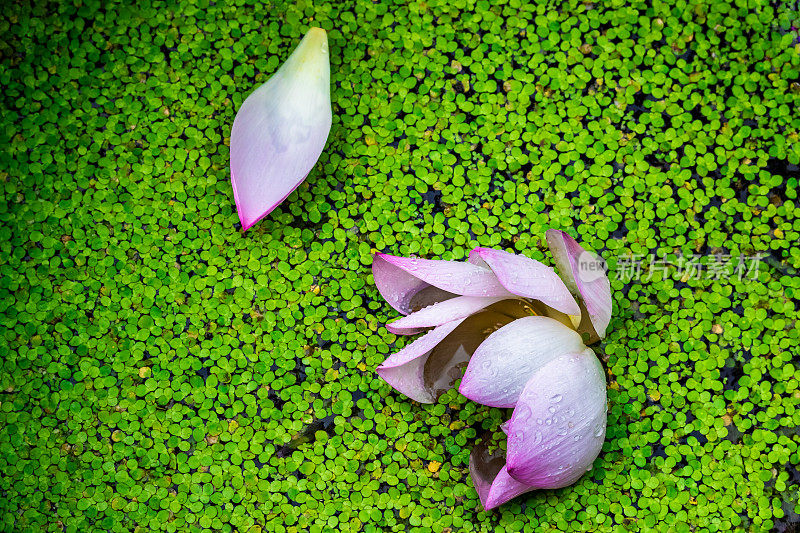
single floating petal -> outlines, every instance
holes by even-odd
[[[565,232],[560,230],[550,229],[546,231],[546,239],[562,279],[571,292],[579,299],[586,312],[582,315],[582,322],[579,326],[579,332],[589,332],[589,342],[593,342],[604,337],[611,318],[613,307],[609,281],[605,271],[605,266],[599,257],[587,251]]]
[[[537,488],[549,489],[565,487],[577,481],[592,465],[601,450],[606,431],[606,382],[604,370],[592,350],[587,348],[583,352],[564,355],[549,362],[531,377],[521,393],[507,428],[507,470],[509,475],[521,483]]]
[[[238,215],[245,231],[269,213],[300,185],[316,163],[325,145],[332,123],[330,95],[330,72],[326,31],[312,27],[287,60],[267,82],[257,89],[244,101],[235,118],[230,138],[230,157],[231,179]]]

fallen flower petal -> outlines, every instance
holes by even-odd
[[[239,217],[245,231],[269,213],[300,185],[317,161],[325,145],[332,123],[330,95],[330,72],[326,31],[319,28],[312,28],[285,62],[267,82],[255,90],[242,104],[235,118],[230,139],[230,163],[232,187]]]

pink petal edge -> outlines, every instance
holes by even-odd
[[[605,372],[593,351],[587,348],[581,353],[566,354],[551,361],[531,377],[521,394],[508,425],[507,464],[509,475],[520,482],[539,488],[553,489],[567,486],[575,482],[591,468],[603,445],[607,418],[606,387]]]
[[[427,357],[433,349],[465,319],[458,319],[440,326],[418,338],[408,345],[385,360],[376,370],[379,376],[395,389],[408,397],[421,403],[434,403],[435,399],[428,390],[424,382],[424,368]]]
[[[504,299],[503,297],[485,297],[460,296],[436,303],[399,319],[387,325],[387,330],[395,334],[414,334],[422,329],[439,326],[445,323],[461,318],[465,318],[482,309]]]
[[[572,237],[562,230],[550,229],[545,233],[548,246],[564,282],[571,292],[582,299],[593,328],[600,338],[604,337],[613,312],[613,303],[610,287],[610,282],[605,272],[584,270],[579,262],[584,260],[588,263],[597,264],[596,257],[581,246]],[[581,259],[585,253],[586,257]]]
[[[330,101],[330,78],[326,31],[312,27],[289,57],[265,84],[260,86],[247,97],[236,114],[230,136],[230,160],[231,180],[238,216],[245,232],[281,203],[304,181],[322,153],[332,124],[332,115]]]
[[[479,259],[489,266],[505,289],[516,295],[537,300],[554,309],[568,315],[580,316],[580,308],[564,283],[558,276],[553,269],[536,260],[520,255],[513,254],[506,251],[477,247],[470,254],[470,263],[476,263]]]
[[[533,490],[534,487],[520,482],[511,477],[508,472],[505,464],[496,475],[491,479],[484,476],[476,465],[475,450],[470,456],[469,463],[470,475],[481,502],[485,510],[491,510],[526,492]]]
[[[565,354],[580,352],[585,348],[580,335],[574,330],[554,319],[541,316],[530,316],[515,320],[492,333],[476,350],[470,360],[458,391],[466,397],[481,404],[501,408],[515,407],[522,391],[531,377],[551,361]]]

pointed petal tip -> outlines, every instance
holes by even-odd
[[[512,296],[500,283],[490,270],[467,262],[386,255],[383,259],[421,282],[458,295],[483,297]]]
[[[591,467],[602,448],[607,415],[606,377],[602,366],[592,350],[588,348],[579,353],[564,355],[550,362],[529,380],[520,396],[508,425],[507,464],[509,474],[516,480],[543,489],[561,488],[573,484]],[[549,419],[552,423],[540,426],[540,421]]]
[[[613,302],[610,290],[610,282],[606,273],[607,268],[602,258],[597,254],[588,251],[564,230],[548,229],[545,233],[546,240],[561,278],[569,289],[580,301],[587,311],[588,319],[585,323],[580,325],[578,329],[592,329],[595,334],[595,339],[604,337],[613,312]]]
[[[332,123],[327,38],[323,29],[310,30],[288,58],[266,83],[255,89],[244,101],[238,110],[232,127],[230,139],[230,167],[235,201],[244,232],[266,216],[288,197],[305,179],[318,160],[325,146]]]
[[[408,397],[421,403],[435,403],[436,399],[434,392],[425,380],[424,373],[425,365],[431,353],[463,320],[457,320],[438,327],[413,341],[398,352],[391,355],[376,369],[376,373],[393,388]]]
[[[535,488],[520,482],[509,476],[502,456],[489,455],[484,445],[479,445],[470,453],[469,466],[470,476],[484,510],[490,511],[518,496]]]
[[[537,300],[556,310],[569,315],[581,315],[580,307],[575,301],[568,288],[552,268],[534,259],[521,255],[497,249],[479,247],[472,250],[470,257],[481,261],[487,265],[495,275],[502,286],[511,293],[520,296]]]
[[[436,327],[456,319],[465,318],[497,302],[502,301],[502,297],[485,297],[457,296],[450,299],[437,302],[422,308],[387,325],[387,330],[396,334],[411,334],[429,328]]]

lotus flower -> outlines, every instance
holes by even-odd
[[[318,159],[325,145],[332,123],[330,95],[330,72],[326,31],[312,27],[287,60],[269,80],[257,89],[244,101],[235,118],[231,134],[230,147],[231,180],[238,213],[243,229],[247,230],[281,203],[306,177]]]
[[[588,344],[604,337],[612,312],[610,284],[600,259],[586,251],[566,232],[550,229],[545,235],[561,278],[552,268],[526,257],[488,248],[474,248],[466,262],[418,259],[376,254],[372,268],[376,285],[387,302],[405,316],[386,326],[395,334],[427,333],[388,358],[376,372],[397,390],[419,402],[430,403],[462,377],[459,391],[466,397],[485,405],[514,409],[511,418],[502,426],[508,437],[506,458],[493,456],[484,449],[476,449],[470,457],[470,471],[483,506],[489,510],[518,495],[536,488],[560,488],[573,483],[591,467],[604,442],[606,422],[606,383],[604,370]]]

